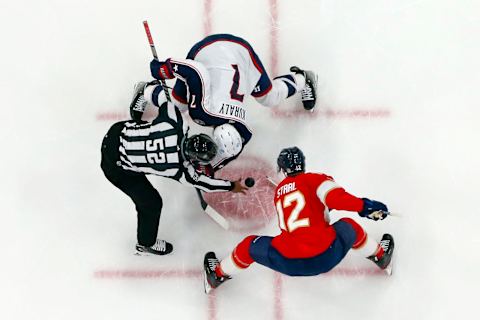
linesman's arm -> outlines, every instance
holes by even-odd
[[[190,184],[199,189],[206,192],[225,192],[230,191],[236,193],[245,193],[246,187],[241,185],[240,180],[236,181],[231,181],[219,179],[211,178],[201,173],[197,172],[194,168],[189,162],[185,162],[184,165],[185,168],[184,173],[178,181],[185,184]]]

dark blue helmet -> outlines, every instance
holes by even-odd
[[[289,147],[291,148],[286,148],[281,151],[277,159],[278,170],[284,171],[287,175],[291,175],[303,172],[305,171],[305,157],[303,153],[299,148],[295,147]]]

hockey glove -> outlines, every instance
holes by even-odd
[[[169,59],[163,62],[155,59],[151,61],[150,66],[151,74],[154,78],[159,80],[172,79],[174,78],[172,66]]]
[[[386,205],[381,202],[364,198],[362,198],[364,205],[362,211],[358,212],[361,217],[365,217],[376,221],[385,219],[388,215],[388,209]]]

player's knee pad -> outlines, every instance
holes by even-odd
[[[367,235],[365,231],[357,222],[350,218],[341,218],[340,220],[345,222],[351,225],[355,232],[356,236],[355,241],[352,246],[353,250],[354,249],[361,247],[364,243],[366,241]]]
[[[250,235],[244,239],[237,245],[232,254],[232,257],[235,263],[236,264],[241,268],[245,268],[247,267],[254,262],[254,261],[249,252],[250,246],[253,241],[253,240],[258,237],[254,235]]]

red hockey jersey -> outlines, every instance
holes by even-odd
[[[347,192],[330,177],[324,174],[308,173],[304,173],[286,178],[276,187],[274,201],[278,216],[281,233],[273,239],[272,244],[281,254],[288,258],[306,258],[315,256],[323,252],[329,247],[336,237],[335,229],[329,224],[328,217],[329,210],[333,209],[351,211],[361,211],[363,207],[363,201]]]

